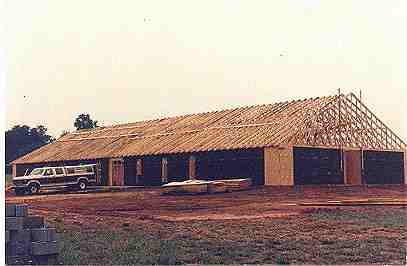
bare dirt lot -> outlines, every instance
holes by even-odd
[[[51,194],[15,197],[8,194],[5,201],[30,203],[32,214],[46,215],[49,222],[59,228],[65,240],[61,257],[64,263],[121,263],[172,263],[305,263],[309,264],[358,263],[405,263],[407,234],[407,198],[405,186],[380,186],[376,187],[343,187],[257,188],[246,191],[221,194],[205,195],[162,196],[158,189],[137,189],[126,192],[81,194]],[[140,247],[140,238],[144,244]]]

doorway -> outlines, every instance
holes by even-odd
[[[112,159],[112,186],[124,186],[124,164],[123,159]]]

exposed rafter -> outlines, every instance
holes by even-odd
[[[319,146],[344,147],[368,149],[393,150],[406,150],[406,144],[388,127],[367,107],[352,93],[343,96],[343,94],[336,96],[335,100],[322,107],[317,114],[310,115],[302,128],[299,129],[290,141],[291,144],[296,145]]]

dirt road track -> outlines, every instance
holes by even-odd
[[[407,205],[406,186],[379,186],[377,187],[315,187],[277,188],[267,187],[255,188],[245,191],[221,194],[203,195],[162,196],[159,189],[137,189],[127,192],[76,194],[57,194],[26,196],[7,196],[5,201],[29,203],[34,212],[51,213],[55,216],[67,216],[78,217],[91,216],[97,219],[107,219],[111,217],[121,217],[121,219],[140,220],[184,221],[201,220],[223,220],[290,217],[296,215],[311,207],[336,207],[373,205],[402,206]]]

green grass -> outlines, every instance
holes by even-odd
[[[61,220],[56,226],[61,235],[60,252],[59,259],[62,264],[291,264],[388,264],[393,263],[405,265],[407,233],[407,223],[404,209],[385,210],[380,214],[359,210],[318,210],[290,220],[274,219],[246,221],[238,220],[230,222],[214,221],[206,221],[182,223],[169,223],[161,224],[161,232],[140,227],[126,228],[119,228],[115,231],[91,230],[66,230]],[[195,233],[200,230],[205,233]]]
[[[10,174],[5,174],[5,186],[7,186],[11,184],[12,182],[12,175]]]
[[[310,217],[317,220],[322,221],[340,222],[344,222],[348,224],[352,224],[377,227],[391,228],[398,229],[401,227],[407,227],[407,210],[400,209],[396,215],[388,214],[390,215],[380,215],[376,216],[368,212],[364,212],[360,210],[352,210],[330,209],[321,209],[314,211],[310,212]]]
[[[149,239],[141,234],[134,232],[125,232],[121,231],[115,232],[110,231],[82,232],[71,232],[62,233],[61,238],[59,259],[64,264],[74,264],[78,265],[89,264],[97,264],[101,265],[114,264],[118,265],[141,264],[145,265],[158,264],[176,264],[176,247],[175,243],[169,240]]]

